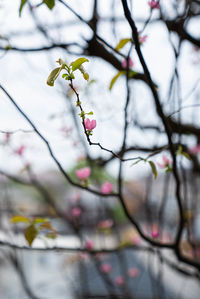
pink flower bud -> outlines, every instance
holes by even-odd
[[[200,153],[200,144],[198,144],[189,149],[189,153],[192,154],[196,154]]]
[[[131,242],[132,240],[133,245],[140,245],[142,240],[141,241],[141,237],[138,235],[133,235],[135,236],[131,237]]]
[[[94,129],[96,126],[96,120],[91,120],[91,122],[89,118],[86,118],[84,121],[85,129],[90,130],[90,131]]]
[[[100,271],[105,274],[111,273],[110,272],[112,268],[110,264],[106,263],[102,264],[100,267]]]
[[[85,248],[88,250],[92,250],[94,247],[94,242],[91,240],[87,240],[85,243]]]
[[[137,277],[139,274],[139,269],[137,268],[130,268],[128,271],[128,275],[131,277]]]
[[[152,231],[151,234],[152,238],[157,238],[159,235],[159,231]]]
[[[82,211],[79,207],[74,207],[71,212],[73,217],[77,218],[81,215]]]
[[[172,163],[172,162],[169,158],[168,159],[166,155],[163,155],[162,157],[163,163],[158,163],[160,162],[157,163],[160,168],[165,168],[171,165]]]
[[[91,173],[91,169],[89,167],[86,167],[76,170],[76,174],[77,178],[79,178],[81,180],[85,180],[89,177]]]
[[[149,1],[148,4],[151,9],[159,9],[160,8],[159,1],[151,0],[153,1]]]
[[[124,59],[122,62],[122,68],[125,69],[127,68],[127,59]],[[132,59],[130,58],[129,57],[128,62],[129,68],[132,68],[134,64]]]
[[[125,281],[123,277],[124,276],[117,276],[114,281],[115,281],[115,284],[119,286],[123,285]]]
[[[24,152],[25,148],[25,147],[26,146],[22,145],[15,151],[17,155],[22,156]]]
[[[137,38],[139,38],[139,42],[141,45],[146,42],[148,36],[146,35],[142,36],[138,35],[140,36]]]
[[[101,192],[104,194],[110,194],[113,189],[113,185],[109,182],[108,181],[104,183],[101,187]]]
[[[101,221],[99,222],[98,227],[99,229],[103,229],[110,228],[113,226],[113,220],[111,219],[106,219],[108,220]]]

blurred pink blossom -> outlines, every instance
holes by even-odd
[[[123,276],[117,276],[114,281],[115,281],[115,284],[119,286],[123,285],[125,281]]]
[[[24,152],[25,148],[24,144],[23,146],[22,144],[15,152],[17,155],[22,156]]]
[[[94,242],[91,240],[87,240],[85,243],[85,248],[88,250],[92,250],[94,247]]]
[[[100,221],[98,224],[98,228],[102,229],[111,228],[113,225],[113,220],[112,219],[108,219],[106,220]]]
[[[158,224],[153,223],[155,224],[152,224],[151,229],[151,234],[152,238],[157,238],[159,235],[159,229],[157,225]]]
[[[198,144],[189,149],[189,153],[192,154],[196,154],[200,153],[200,144]]]
[[[149,7],[152,9],[159,9],[160,8],[159,1],[152,0],[148,2]]]
[[[159,163],[158,161],[157,165],[161,168],[166,168],[166,167],[171,165],[172,163],[172,162],[169,158],[168,159],[166,155],[163,155],[162,157],[163,163]]]
[[[77,207],[74,207],[71,212],[72,216],[76,218],[77,218],[81,215],[82,211],[81,208]]]
[[[138,235],[133,235],[135,236],[131,237],[131,240],[134,245],[140,245],[141,243],[141,237]]]
[[[100,271],[105,274],[111,273],[110,272],[112,268],[110,264],[106,263],[102,264],[100,267]]]
[[[89,167],[86,167],[76,170],[76,174],[77,178],[82,179],[80,180],[85,180],[89,177],[91,173],[91,169]]]
[[[91,120],[88,118],[87,117],[84,121],[85,129],[90,130],[90,131],[94,129],[96,126],[96,120]]]
[[[129,68],[132,68],[134,64],[133,60],[130,58],[129,57],[128,62]],[[122,62],[122,68],[125,69],[127,68],[127,59],[124,59]]]
[[[146,42],[148,36],[147,35],[141,36],[139,33],[139,42],[141,45]]]
[[[159,231],[153,230],[151,233],[152,238],[157,238],[159,235]]]
[[[128,271],[128,275],[131,277],[137,277],[139,274],[139,269],[137,268],[130,268]]]
[[[104,183],[101,187],[101,191],[103,194],[107,194],[111,193],[111,192],[113,189],[113,185],[109,182],[108,181]]]

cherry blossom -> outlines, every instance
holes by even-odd
[[[100,221],[98,225],[98,228],[102,229],[111,228],[113,225],[113,220],[112,219],[108,219],[106,220]]]
[[[76,174],[77,178],[82,179],[80,180],[85,180],[89,177],[91,173],[91,169],[89,167],[86,167],[76,170]]]
[[[129,57],[128,62],[129,68],[132,68],[134,64],[133,60],[130,58]],[[122,62],[122,68],[125,69],[127,68],[127,59],[124,59]]]
[[[87,240],[85,243],[85,248],[88,250],[92,250],[94,247],[94,242],[91,240]]]
[[[112,268],[110,264],[106,263],[102,264],[100,267],[100,271],[105,274],[111,273],[110,272]]]
[[[122,286],[123,285],[125,281],[123,276],[119,275],[121,276],[117,276],[114,281],[115,281],[115,284],[119,286]]]
[[[108,181],[104,183],[101,187],[101,192],[104,194],[110,194],[113,189],[113,185],[109,182]]]
[[[139,269],[137,268],[133,268],[135,267],[131,268],[128,270],[128,275],[133,278],[133,277],[137,277],[139,274]]]
[[[77,218],[81,215],[82,211],[81,208],[77,207],[74,207],[71,212],[72,216],[76,218]]]
[[[148,4],[151,9],[159,9],[160,7],[159,1],[151,0],[153,1],[149,1]]]
[[[189,153],[192,154],[196,154],[200,153],[200,144],[198,144],[189,149]]]
[[[162,157],[163,163],[158,163],[160,162],[157,163],[160,168],[165,168],[171,166],[172,162],[166,155],[163,155]]]
[[[25,148],[24,144],[23,146],[22,144],[15,152],[17,155],[22,156],[24,152]]]
[[[88,118],[87,117],[84,121],[85,129],[90,130],[88,131],[92,131],[96,126],[96,120],[91,120]]]

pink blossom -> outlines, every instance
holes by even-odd
[[[22,156],[24,152],[25,148],[25,147],[26,146],[22,145],[15,151],[17,155]]]
[[[128,275],[131,277],[137,277],[139,274],[139,269],[137,268],[130,268],[128,271]]]
[[[90,131],[94,129],[96,126],[96,120],[91,120],[91,122],[89,118],[86,118],[84,121],[85,129],[90,130]]]
[[[110,272],[112,268],[110,264],[106,263],[102,264],[100,267],[100,271],[105,274],[111,273]]]
[[[132,68],[134,64],[133,60],[130,58],[129,57],[128,62],[129,68]],[[122,62],[122,68],[125,69],[127,68],[127,59],[124,59]]]
[[[110,194],[113,189],[113,185],[109,182],[108,181],[104,183],[101,187],[101,192],[104,194]]]
[[[117,276],[114,281],[115,281],[115,284],[119,286],[123,285],[125,281],[123,276]]]
[[[113,220],[112,219],[108,219],[106,220],[100,221],[98,225],[98,228],[102,229],[111,228],[113,225]]]
[[[131,237],[131,240],[134,245],[140,245],[141,243],[141,237],[138,235],[133,235],[135,236]]]
[[[82,179],[80,180],[85,180],[89,177],[91,173],[91,169],[89,167],[86,167],[76,170],[76,174],[77,178]]]
[[[157,238],[159,235],[159,229],[157,225],[155,224],[154,223],[151,227],[151,234],[152,238]]]
[[[143,36],[139,35],[138,39],[139,37],[139,42],[141,45],[146,42],[148,36],[146,35]]]
[[[91,240],[87,240],[85,243],[85,248],[88,250],[92,250],[94,247],[94,242]]]
[[[163,155],[162,157],[163,163],[158,163],[160,162],[157,163],[160,168],[165,168],[171,165],[172,163],[172,162],[169,158],[168,159],[166,155]]]
[[[152,9],[159,9],[160,8],[159,1],[152,0],[148,2],[149,7]]]
[[[154,230],[154,231],[151,232],[152,239],[153,238],[157,238],[159,235],[159,231]]]
[[[81,215],[82,211],[79,207],[74,207],[71,212],[72,216],[76,218],[77,218]]]
[[[189,149],[189,153],[192,154],[196,154],[200,153],[200,144],[198,144]]]

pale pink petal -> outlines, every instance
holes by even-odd
[[[108,181],[104,183],[101,187],[101,191],[103,194],[107,194],[111,193],[111,192],[113,189],[113,185],[109,182]]]

